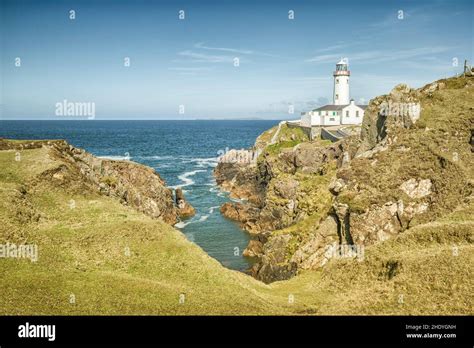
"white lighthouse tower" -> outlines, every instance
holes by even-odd
[[[354,100],[350,99],[349,82],[350,71],[348,69],[347,60],[341,59],[336,65],[336,69],[333,73],[334,80],[333,97],[333,103],[316,108],[307,112],[303,112],[301,117],[300,124],[303,127],[323,127],[332,126],[361,125],[367,105],[356,105]]]
[[[348,65],[346,60],[342,59],[336,65],[336,71],[333,72],[334,80],[333,105],[347,105],[350,103],[349,84],[349,80],[350,72],[348,69]]]

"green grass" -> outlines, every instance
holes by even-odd
[[[256,141],[257,147],[265,148],[269,155],[276,155],[280,153],[282,149],[291,148],[302,142],[309,141],[309,137],[301,128],[297,127],[290,127],[284,123],[281,127],[277,137],[274,144],[269,144],[273,136],[277,130],[279,126],[276,126],[265,132],[260,135]]]
[[[282,149],[289,148],[291,148],[295,146],[301,142],[297,140],[290,140],[288,141],[284,141],[273,144],[266,147],[266,151],[270,154],[272,155],[276,155],[280,153]]]
[[[308,135],[300,128],[298,127],[292,127],[285,124],[286,125],[282,125],[277,141],[287,141],[291,139],[292,138],[299,141],[300,142],[304,141],[308,141],[309,139]]]
[[[5,259],[0,262],[2,277],[0,307],[2,313],[21,314],[95,314],[186,314],[211,313],[232,314],[238,308],[241,313],[257,313],[266,308],[265,302],[254,296],[252,302],[247,301],[252,292],[239,285],[243,280],[254,288],[265,287],[256,281],[236,272],[225,269],[177,231],[164,223],[150,218],[123,206],[113,199],[92,195],[69,195],[60,190],[52,191],[50,186],[46,192],[35,192],[35,204],[46,218],[39,224],[29,224],[23,227],[28,230],[27,242],[37,244],[39,249],[39,260],[36,264],[26,260]],[[179,296],[186,293],[187,302],[183,305],[179,304]],[[76,298],[76,304],[70,305],[69,299],[72,293]],[[68,203],[72,198],[75,202],[75,208],[69,208]],[[8,232],[2,230],[1,236]],[[232,306],[225,305],[232,302]]]

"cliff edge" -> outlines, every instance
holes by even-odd
[[[335,143],[319,140],[310,141],[297,136],[300,129],[287,126],[283,137],[272,144],[265,140],[275,129],[265,132],[255,143],[263,150],[255,164],[219,164],[216,169],[217,182],[236,196],[249,199],[248,203],[227,203],[220,209],[224,215],[239,222],[253,236],[245,253],[257,257],[258,261],[252,270],[253,276],[267,283],[291,278],[303,270],[323,268],[332,258],[357,257],[364,248],[392,239],[418,226],[441,222],[439,229],[445,228],[448,223],[457,224],[456,211],[472,217],[461,219],[458,230],[469,234],[468,241],[472,243],[473,217],[474,162],[473,147],[474,111],[474,77],[456,77],[434,82],[416,90],[406,85],[398,85],[390,93],[371,100],[364,117],[360,135],[353,135]]]

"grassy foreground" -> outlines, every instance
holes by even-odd
[[[37,244],[39,253],[37,263],[26,259],[0,258],[0,315],[40,314],[138,314],[179,315],[344,314],[473,314],[473,267],[474,261],[472,205],[467,204],[448,216],[434,223],[417,226],[396,238],[366,249],[364,260],[333,260],[321,271],[307,271],[289,280],[266,285],[244,274],[226,269],[172,227],[123,205],[116,200],[89,190],[79,182],[67,181],[60,185],[43,174],[49,170],[65,164],[59,158],[52,156],[48,147],[20,151],[20,160],[16,160],[16,150],[0,150],[0,243]]]

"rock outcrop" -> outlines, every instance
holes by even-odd
[[[415,90],[404,84],[397,85],[388,95],[380,96],[371,100],[369,105],[364,114],[361,132],[361,137],[362,143],[359,149],[359,153],[366,151],[373,148],[383,140],[390,133],[392,129],[401,127],[406,128],[412,127],[420,117],[420,97],[421,91]]]
[[[474,121],[474,78],[454,78],[435,82],[417,90],[399,84],[389,94],[372,99],[366,111],[360,136],[352,136],[335,143],[303,140],[294,142],[286,129],[286,140],[277,140],[273,145],[268,142],[274,131],[266,131],[257,141],[255,146],[262,150],[255,165],[219,164],[216,170],[217,183],[236,197],[249,200],[242,203],[226,203],[221,210],[224,215],[240,222],[253,238],[245,253],[259,259],[251,271],[255,277],[266,282],[285,279],[294,276],[299,270],[323,267],[331,258],[344,256],[355,257],[366,247],[392,238],[418,224],[429,222],[452,211],[473,195],[472,172],[472,132]]]
[[[172,190],[166,187],[165,183],[154,169],[134,162],[110,160],[96,157],[82,149],[76,148],[62,140],[24,142],[18,143],[0,140],[0,149],[16,150],[18,151],[44,147],[50,150],[50,156],[61,161],[63,165],[44,172],[38,180],[53,180],[56,186],[68,187],[72,189],[80,190],[82,185],[87,185],[100,194],[116,198],[123,204],[129,206],[154,218],[158,218],[170,224],[176,223],[183,210],[174,204]],[[188,212],[193,208],[186,202],[184,211]]]
[[[336,175],[340,183],[333,186],[335,204],[345,204],[348,208],[345,218],[349,220],[349,232],[355,244],[369,245],[387,240],[418,224],[431,221],[440,216],[449,213],[473,193],[468,179],[472,170],[464,166],[472,161],[472,156],[467,145],[470,133],[468,124],[474,122],[474,113],[469,113],[470,107],[469,96],[474,94],[474,84],[472,79],[455,78],[436,82],[416,90],[411,89],[406,86],[397,86],[389,95],[375,98],[370,104],[363,123],[368,127],[361,132],[362,143],[349,167],[339,169]],[[404,104],[419,103],[421,109],[418,117],[412,118],[409,113],[404,115],[381,114],[378,107],[382,101],[392,104],[399,103]]]
[[[195,215],[195,210],[186,200],[184,196],[184,194],[181,188],[177,188],[175,191],[175,202],[178,209],[178,214],[180,218],[187,218],[191,217]]]
[[[216,182],[224,191],[230,192],[230,197],[238,199],[245,199],[256,205],[261,205],[261,193],[259,183],[257,182],[256,169],[256,165],[251,163],[234,163],[220,162],[214,171]]]

